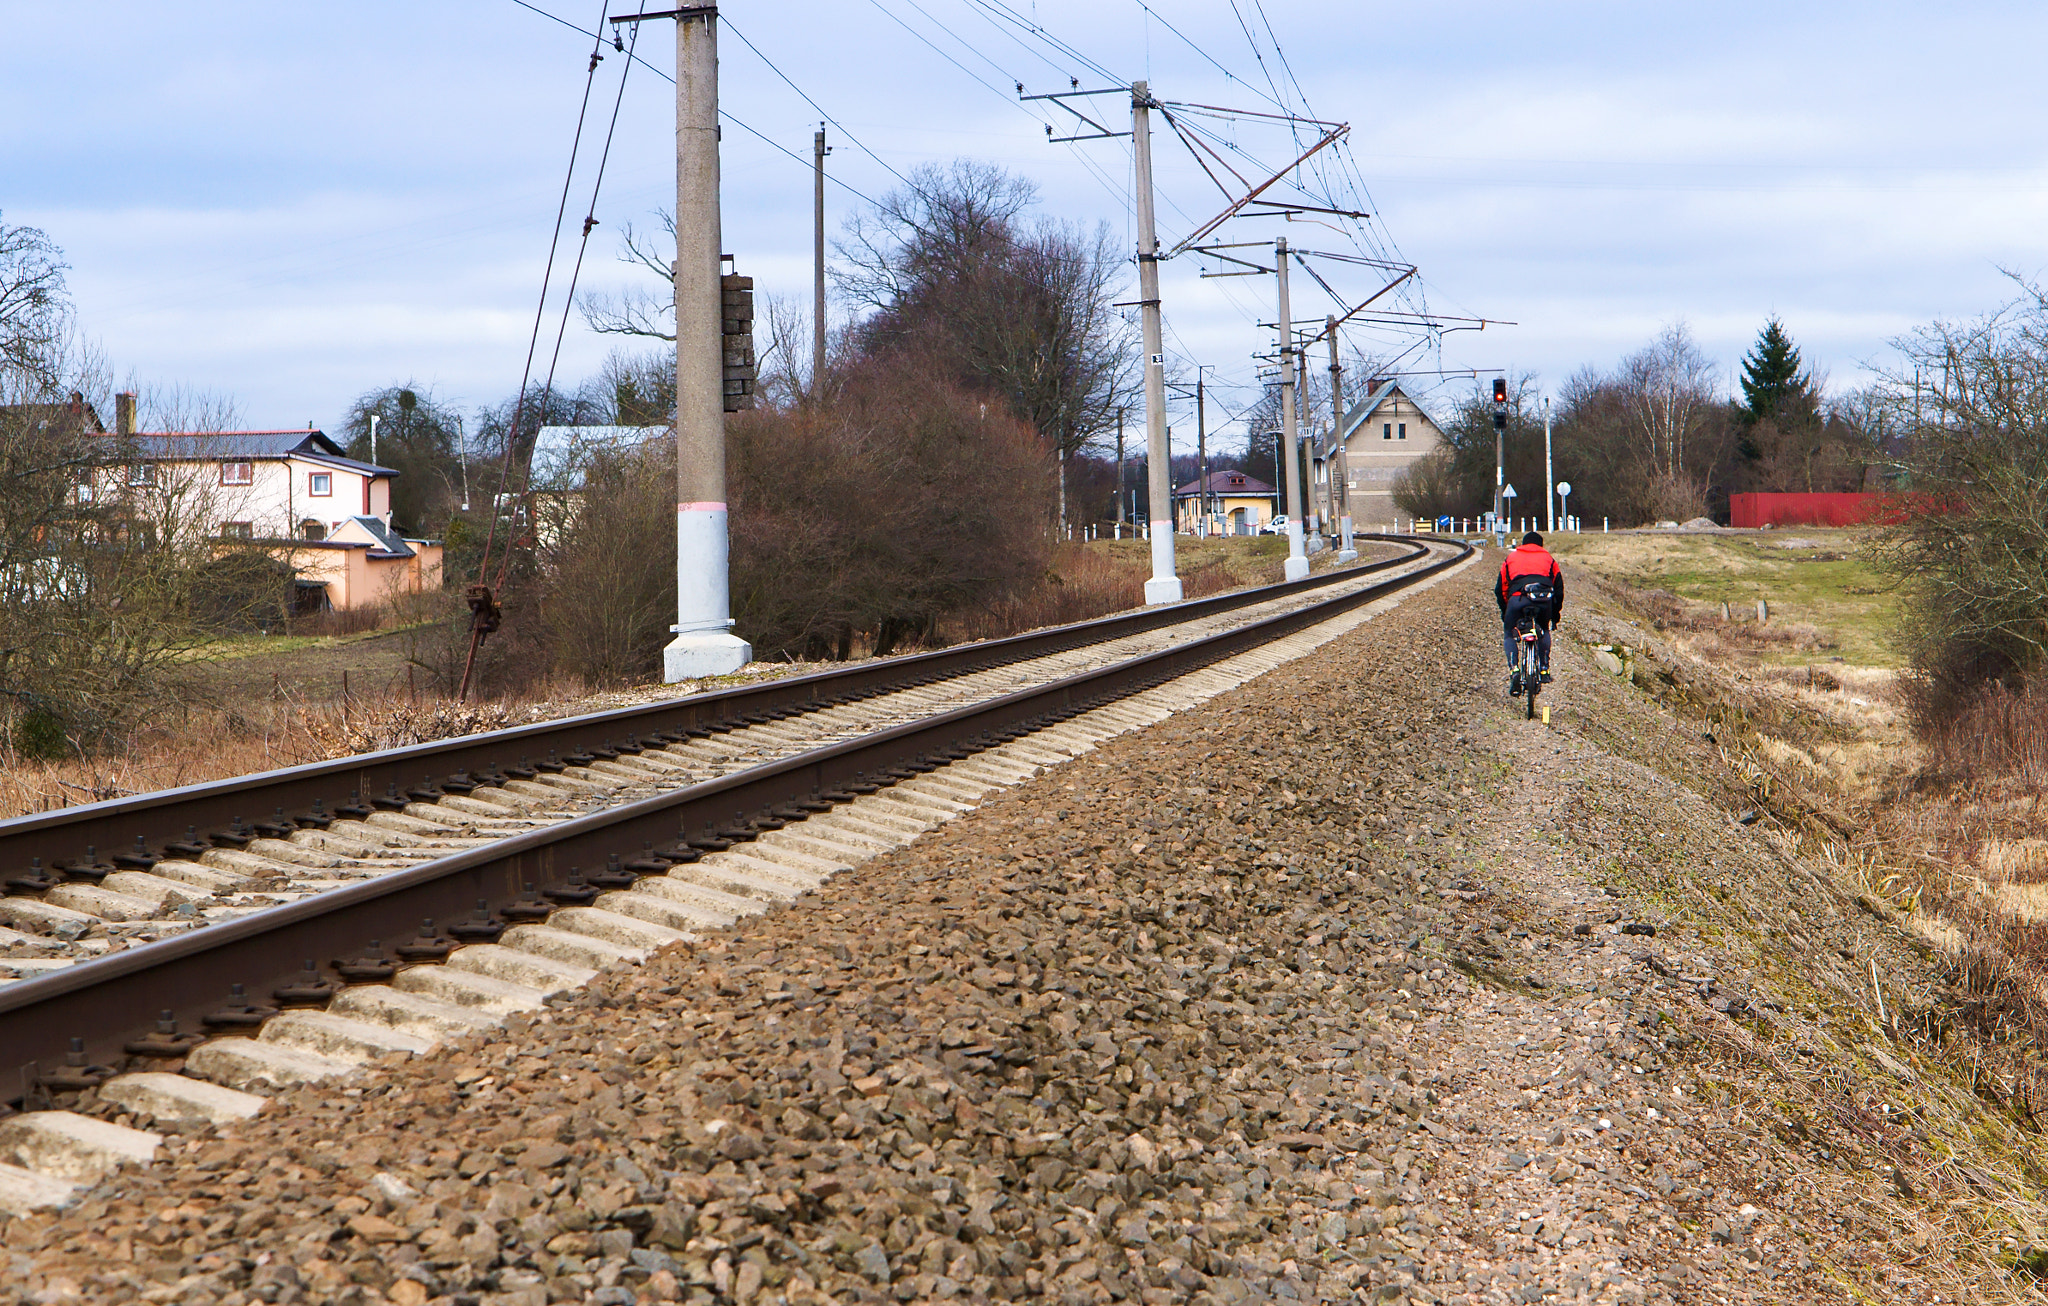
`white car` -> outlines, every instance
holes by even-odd
[[[1285,535],[1288,529],[1288,518],[1284,515],[1277,515],[1260,527],[1260,534]]]

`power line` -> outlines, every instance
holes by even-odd
[[[1280,107],[1279,103],[1236,75],[1178,28],[1165,18],[1145,0],[1135,0],[1137,6],[1177,37],[1199,56],[1224,75],[1227,80],[1240,85]]]
[[[744,130],[798,164],[808,173],[814,169],[814,161],[798,155],[721,107],[718,114],[721,118]],[[602,41],[600,35],[524,0],[511,0],[517,5],[580,34]],[[878,202],[829,172],[826,179],[864,202],[879,207]],[[636,55],[629,58],[672,86],[676,83],[672,74]]]
[[[911,185],[910,181],[857,137],[806,93],[757,47],[731,22],[730,17],[721,15],[723,26],[730,31],[772,71],[853,144],[868,155],[905,185]]]

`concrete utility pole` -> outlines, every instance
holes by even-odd
[[[677,341],[676,429],[678,492],[677,546],[678,614],[674,640],[663,650],[666,682],[731,673],[751,660],[751,645],[731,633],[728,518],[725,469],[725,405],[719,143],[715,4],[677,10],[677,172],[675,298]]]
[[[1203,371],[1210,365],[1198,365],[1196,398],[1197,404],[1198,456],[1197,471],[1198,475],[1197,512],[1200,524],[1197,533],[1205,539],[1208,535],[1211,515],[1210,502],[1209,470],[1206,455],[1205,407]]]
[[[1326,335],[1328,342],[1332,424],[1331,428],[1333,493],[1333,514],[1337,517],[1340,534],[1340,548],[1336,560],[1341,563],[1356,561],[1357,555],[1352,536],[1352,522],[1348,505],[1348,451],[1342,437],[1342,424],[1344,414],[1342,372],[1339,352],[1338,325],[1333,314],[1326,317]]]
[[[1149,514],[1148,535],[1151,543],[1152,577],[1144,584],[1147,605],[1180,602],[1184,587],[1175,572],[1175,542],[1172,516],[1170,451],[1164,408],[1163,349],[1151,152],[1149,133],[1149,109],[1152,103],[1147,81],[1133,81],[1131,92],[1142,338],[1147,428]]]
[[[814,134],[814,366],[812,389],[815,398],[823,398],[825,388],[827,343],[825,245],[825,180],[824,161],[830,150],[826,144],[826,133],[822,126]]]
[[[1296,389],[1296,351],[1291,319],[1287,239],[1283,236],[1276,239],[1276,262],[1278,293],[1278,326],[1280,337],[1282,391],[1281,395],[1285,490],[1289,552],[1284,568],[1284,579],[1291,581],[1305,578],[1310,573],[1304,543],[1299,490],[1300,464],[1297,436]]]
[[[1316,485],[1316,473],[1323,470],[1321,459],[1314,456],[1315,436],[1304,432],[1300,436],[1304,461],[1304,502],[1306,513],[1305,527],[1308,531],[1306,550],[1311,554],[1321,552],[1325,546],[1323,538],[1323,509]],[[1306,342],[1301,342],[1295,353],[1297,412],[1305,411],[1309,396],[1306,362]]]
[[[1547,396],[1544,400],[1545,479],[1546,491],[1545,501],[1546,519],[1545,531],[1554,532],[1556,528],[1556,499],[1551,436],[1551,401]]]

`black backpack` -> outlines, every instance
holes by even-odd
[[[1547,605],[1554,601],[1555,592],[1549,577],[1537,575],[1529,575],[1516,578],[1513,590],[1529,603]]]

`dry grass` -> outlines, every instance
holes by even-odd
[[[953,633],[964,639],[993,639],[1044,627],[1084,621],[1144,606],[1144,584],[1150,575],[1149,555],[1140,541],[1137,548],[1098,543],[1061,546],[1045,579],[1026,595],[987,606],[961,619]],[[1245,558],[1219,550],[1205,552],[1182,548],[1179,571],[1186,599],[1200,598],[1242,586],[1276,583],[1282,579],[1282,559]]]
[[[382,696],[335,701],[275,700],[256,710],[194,709],[172,728],[158,727],[135,735],[122,750],[54,762],[33,760],[0,748],[0,819],[442,739],[570,714],[583,708],[582,700],[568,696],[461,704],[448,700]]]

